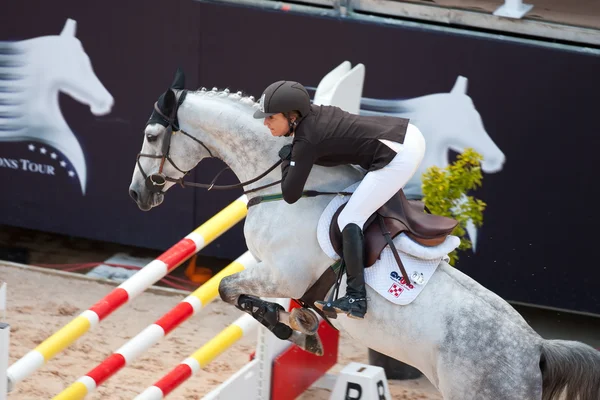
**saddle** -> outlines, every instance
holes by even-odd
[[[401,233],[405,233],[412,240],[424,246],[430,247],[438,245],[444,242],[458,224],[458,221],[452,218],[426,213],[424,203],[416,200],[408,200],[401,189],[372,215],[366,222],[363,228],[365,249],[365,268],[371,267],[379,259],[384,248],[389,245],[405,281],[409,284],[411,282],[394,245],[392,239]],[[332,266],[326,270],[323,274],[300,299],[296,299],[303,307],[312,309],[324,319],[329,325],[333,327],[329,319],[337,318],[335,314],[322,311],[314,306],[315,300],[322,300],[332,287],[339,287],[341,267],[337,273]],[[346,203],[337,209],[332,218],[329,233],[331,243],[336,253],[343,259],[342,234],[338,226],[338,218]]]
[[[408,200],[401,189],[369,218],[363,227],[365,246],[365,268],[371,267],[380,257],[381,253],[394,237],[401,233],[405,233],[409,238],[424,246],[435,246],[444,242],[458,224],[458,220],[438,215],[424,213],[424,202]],[[337,223],[339,215],[345,206],[346,202],[337,209],[333,216],[329,232],[332,245],[337,254],[342,258],[342,234]],[[391,244],[392,252],[396,248]],[[396,257],[397,262],[401,261]],[[403,266],[399,265],[402,271]]]

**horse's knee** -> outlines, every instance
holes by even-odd
[[[221,299],[225,302],[232,304],[236,303],[237,297],[237,293],[233,289],[232,280],[231,276],[226,276],[220,281],[218,289],[219,294]]]

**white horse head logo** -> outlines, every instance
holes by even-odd
[[[476,109],[472,100],[467,94],[467,78],[459,76],[456,81],[453,88],[447,93],[438,93],[405,100],[383,100],[362,98],[361,107],[361,114],[373,115],[380,114],[392,115],[411,119],[411,123],[418,127],[426,138],[427,148],[424,159],[414,177],[405,188],[405,192],[409,195],[418,197],[422,195],[421,188],[421,176],[430,166],[446,167],[449,163],[449,150],[461,153],[467,148],[472,148],[483,156],[482,170],[487,173],[494,173],[501,170],[505,161],[505,156],[486,131],[480,115]]]
[[[76,36],[76,22],[68,18],[60,35],[47,36],[16,42],[0,42],[0,141],[35,141],[51,146],[62,153],[70,162],[78,177],[82,192],[85,193],[87,172],[84,154],[77,139],[62,116],[58,102],[59,92],[66,93],[78,101],[89,106],[93,115],[104,115],[109,113],[114,102],[113,98],[94,73],[90,60]]]
[[[403,100],[382,100],[362,97],[362,83],[365,69],[363,64],[358,64],[350,70],[350,63],[346,60],[323,78],[316,89],[314,103],[336,105],[350,112],[366,115],[391,115],[410,119],[411,123],[418,127],[426,139],[426,151],[423,161],[414,176],[404,188],[406,195],[411,198],[422,198],[421,176],[431,166],[445,167],[449,164],[450,150],[461,153],[467,148],[472,148],[483,156],[482,169],[485,173],[495,173],[501,170],[505,161],[505,155],[491,139],[485,128],[481,117],[467,93],[467,78],[459,76],[451,90],[446,93],[439,93]],[[475,252],[477,231],[470,223],[467,229]],[[360,102],[360,108],[352,106]]]

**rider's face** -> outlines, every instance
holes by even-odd
[[[286,135],[289,131],[289,124],[287,119],[282,112],[274,115],[266,117],[264,120],[264,125],[268,127],[272,135],[277,137]]]

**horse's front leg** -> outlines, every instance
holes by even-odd
[[[288,340],[305,350],[318,355],[323,355],[323,349],[320,339],[316,333],[319,322],[318,318],[311,310],[295,309],[289,314],[280,304],[264,300],[259,297],[276,298],[300,298],[304,293],[309,283],[281,279],[281,275],[262,262],[255,267],[226,277],[221,280],[219,287],[219,293],[222,300],[253,316],[259,322],[273,333],[278,339]]]

